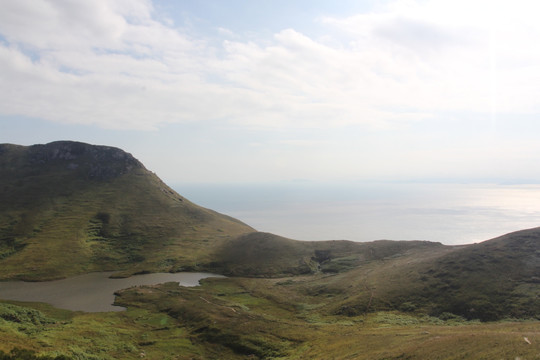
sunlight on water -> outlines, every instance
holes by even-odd
[[[513,231],[540,226],[540,185],[454,184],[394,183],[368,183],[329,185],[299,183],[295,184],[261,185],[179,185],[175,187],[178,192],[198,204],[240,219],[260,231],[270,232],[290,238],[305,240],[347,239],[357,241],[368,241],[380,239],[405,240],[424,240],[437,241],[447,244],[464,244],[482,241]]]

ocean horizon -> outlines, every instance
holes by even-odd
[[[177,184],[172,187],[192,202],[238,219],[260,231],[267,232],[297,240],[336,240],[371,241],[384,239],[393,240],[423,240],[439,242],[448,245],[470,244],[490,239],[514,231],[540,226],[540,185],[492,184],[378,182],[329,184],[306,182],[292,182],[269,184]]]

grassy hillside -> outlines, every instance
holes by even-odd
[[[540,319],[540,228],[513,233],[477,244],[462,246],[446,246],[436,243],[420,241],[377,241],[365,243],[343,241],[300,242],[265,233],[250,233],[224,243],[212,254],[213,262],[209,264],[211,270],[224,274],[238,276],[263,277],[312,275],[304,278],[301,284],[294,282],[296,291],[318,299],[319,312],[331,315],[353,317],[379,311],[400,311],[417,315],[427,315],[448,319],[454,318],[472,320],[491,321],[507,318]]]
[[[237,220],[195,205],[172,190],[131,155],[118,149],[72,142],[56,142],[51,144],[26,147],[6,144],[0,146],[0,258],[0,278],[40,279],[57,278],[80,273],[100,270],[155,271],[167,271],[206,261],[209,249],[228,239],[255,230]]]
[[[347,271],[364,265],[374,260],[380,260],[399,256],[407,252],[421,251],[426,248],[443,250],[445,247],[438,243],[422,241],[378,241],[363,243],[348,241],[301,241],[293,240],[268,233],[256,232],[240,236],[217,247],[212,255],[214,261],[208,265],[214,271],[228,275],[247,276],[271,276],[321,273],[337,273]]]
[[[14,348],[24,348],[43,355],[54,356],[64,355],[76,359],[350,359],[537,359],[540,340],[539,323],[532,321],[483,323],[456,318],[445,319],[396,311],[386,312],[374,312],[351,316],[330,315],[323,310],[323,305],[330,303],[341,295],[327,291],[323,294],[309,293],[302,290],[315,279],[333,276],[320,274],[279,279],[246,278],[206,279],[201,287],[182,288],[173,283],[127,289],[119,293],[116,302],[129,308],[126,312],[104,313],[81,313],[58,310],[42,304],[0,303],[0,351],[9,352]]]
[[[307,286],[306,291],[323,293],[328,292],[347,295],[337,297],[331,304],[325,305],[325,311],[332,314],[352,316],[383,310],[398,310],[415,314],[425,314],[445,318],[459,317],[485,321],[498,320],[504,318],[533,318],[540,319],[540,285],[540,228],[508,234],[499,238],[473,245],[441,248],[427,247],[419,251],[410,251],[393,257],[367,263],[349,271],[317,281]]]

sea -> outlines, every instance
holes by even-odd
[[[540,226],[540,184],[510,184],[387,182],[327,183],[300,182],[264,184],[179,184],[172,186],[178,193],[197,204],[236,218],[260,231],[268,232],[296,240],[348,240],[364,242],[383,239],[394,240],[427,240],[450,245],[471,244],[494,238],[510,232]]]

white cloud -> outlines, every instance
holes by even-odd
[[[90,2],[62,1],[48,1],[44,0],[36,1],[22,0],[20,1],[3,1],[0,29],[8,40],[28,45],[40,50],[52,49],[62,47],[78,48],[99,47],[118,47],[119,39],[127,26],[126,20],[122,14],[116,13],[103,1]]]
[[[109,128],[153,129],[167,123],[216,119],[252,126],[273,127],[330,127],[357,124],[378,128],[393,128],[448,112],[502,113],[533,113],[538,111],[536,95],[540,92],[540,49],[535,45],[540,31],[534,15],[535,3],[520,1],[510,3],[467,1],[398,1],[374,12],[343,18],[324,18],[321,25],[341,30],[339,37],[324,41],[292,29],[284,29],[269,40],[223,40],[221,48],[213,48],[214,41],[188,34],[154,17],[152,3],[144,0],[92,1],[5,0],[0,3],[0,32],[5,40],[0,46],[0,108],[5,113],[45,118],[53,121],[92,124]],[[229,29],[220,29],[226,39],[236,39]]]

